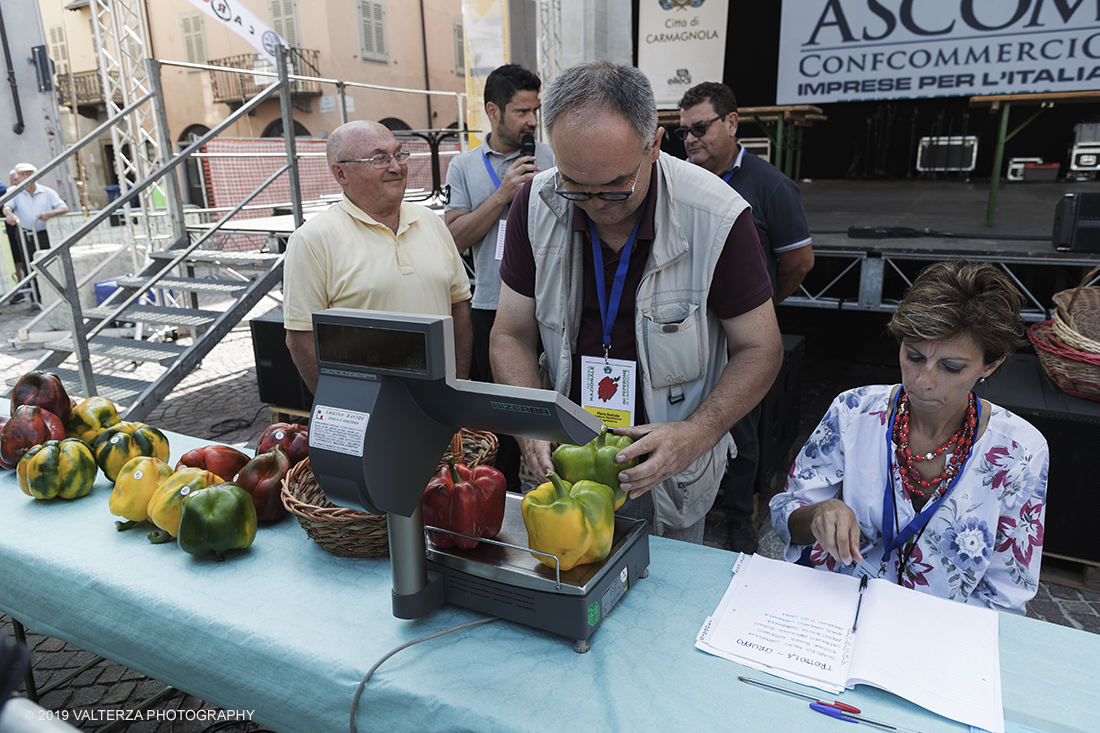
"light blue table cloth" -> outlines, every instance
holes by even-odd
[[[151,545],[145,527],[117,533],[107,502],[111,487],[101,474],[91,495],[75,501],[36,502],[19,491],[13,470],[0,473],[0,608],[36,632],[62,639],[230,710],[255,710],[255,719],[280,733],[347,731],[351,699],[364,672],[390,649],[416,638],[481,616],[449,604],[420,620],[404,621],[391,616],[389,560],[334,556],[310,541],[293,516],[261,529],[250,550],[228,553],[225,563],[191,557],[173,544]],[[357,709],[358,730],[472,731],[697,730],[848,731],[841,723],[812,712],[801,701],[737,682],[737,675],[748,675],[818,694],[694,649],[695,635],[728,586],[735,555],[721,550],[650,537],[650,575],[631,588],[593,636],[588,654],[575,654],[568,639],[504,621],[462,630],[402,651],[381,666],[367,686]],[[1000,626],[1005,718],[1051,732],[1100,732],[1096,685],[1100,679],[1100,636],[1004,614]],[[872,718],[930,733],[968,729],[879,690],[860,687],[841,696]],[[202,441],[169,432],[173,461]]]

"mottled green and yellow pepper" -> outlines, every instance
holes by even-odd
[[[614,498],[611,488],[606,485],[585,480],[570,485],[551,470],[548,474],[548,481],[525,495],[521,503],[521,512],[527,531],[530,549],[555,555],[562,571],[567,571],[578,565],[603,560],[610,553],[614,532]],[[553,568],[556,564],[552,558],[532,553],[541,563]]]
[[[224,552],[231,549],[244,549],[250,546],[255,539],[257,528],[257,517],[251,496],[238,485],[231,483],[222,483],[191,493],[184,498],[178,536],[178,547],[192,555],[205,555],[213,552],[220,563],[224,558]]]
[[[586,480],[606,485],[612,489],[615,499],[615,510],[619,509],[625,501],[628,494],[620,489],[619,473],[638,464],[637,457],[621,464],[615,461],[616,455],[634,442],[630,437],[611,434],[604,425],[599,435],[584,446],[562,444],[552,453],[552,459],[556,472],[567,482],[575,482]]]
[[[138,422],[122,422],[105,430],[96,438],[93,448],[97,463],[109,481],[115,481],[120,471],[131,459],[141,456],[155,457],[167,463],[170,456],[169,442],[162,432],[151,426]]]
[[[127,529],[139,522],[147,520],[149,504],[154,493],[173,473],[170,466],[158,458],[146,456],[138,456],[126,463],[116,478],[112,493],[109,498],[109,507],[112,514],[124,518],[127,522],[116,522],[116,528],[120,531]]]
[[[65,425],[65,429],[67,437],[83,440],[89,447],[93,446],[99,434],[108,428],[118,424],[122,421],[117,409],[113,403],[105,398],[98,396],[93,396],[82,401],[71,410],[71,414]]]
[[[56,498],[75,499],[87,495],[92,489],[97,471],[95,461],[90,450],[83,442],[75,439],[65,439],[60,441],[52,440],[32,447],[24,454],[17,465],[17,476],[18,484],[25,494],[39,500],[48,500]]]
[[[149,502],[148,509],[148,519],[163,531],[149,533],[148,540],[157,544],[169,541],[178,535],[183,501],[190,493],[210,487],[224,482],[219,476],[203,469],[191,467],[185,467],[175,472],[158,487]]]

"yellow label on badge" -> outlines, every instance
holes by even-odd
[[[616,410],[589,406],[584,409],[600,419],[608,428],[621,427],[631,427],[631,415],[629,411]]]

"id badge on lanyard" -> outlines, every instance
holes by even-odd
[[[497,234],[495,246],[494,259],[498,261],[502,259],[504,250],[507,223],[506,219],[501,219],[498,223]],[[496,189],[498,190],[501,182],[490,162],[486,150],[483,149],[483,161],[488,174]]]
[[[635,393],[634,393],[636,362],[602,357],[581,356],[582,385],[581,390],[581,407],[596,416],[609,428],[634,426]]]
[[[624,287],[632,249],[645,209],[644,205],[622,250],[609,297],[606,291],[602,250],[595,224],[589,218],[589,226],[592,245],[594,270],[603,330],[603,356],[581,356],[582,387],[581,392],[581,407],[598,417],[610,428],[634,426],[634,377],[637,367],[637,362],[610,358],[611,335]]]

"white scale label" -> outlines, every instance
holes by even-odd
[[[309,427],[309,446],[360,457],[363,456],[366,429],[371,415],[368,413],[318,405],[314,408]]]

